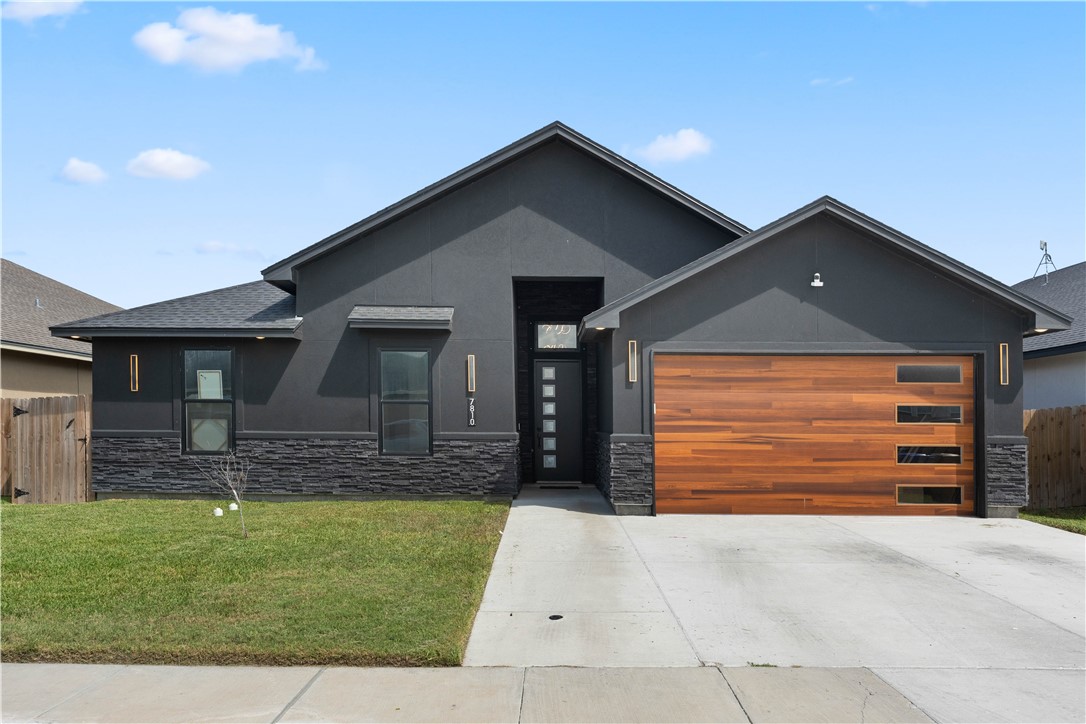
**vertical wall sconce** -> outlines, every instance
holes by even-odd
[[[476,359],[474,354],[469,354],[467,357],[467,393],[476,393]]]
[[[1000,378],[1000,385],[1005,386],[1010,385],[1009,354],[1009,343],[1000,343],[999,348]]]
[[[138,355],[132,354],[130,357],[130,392],[139,392],[139,362]]]
[[[637,340],[629,340],[628,345],[627,376],[627,381],[632,383],[638,381],[638,361]]]

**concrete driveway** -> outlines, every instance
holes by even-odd
[[[615,517],[594,489],[574,491],[526,490],[514,504],[467,650],[466,665],[513,666],[692,666],[863,667],[871,670],[939,721],[1085,720],[1086,711],[1086,539],[1020,520],[861,517],[701,516]]]

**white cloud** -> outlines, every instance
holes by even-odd
[[[836,87],[846,85],[854,82],[854,77],[850,76],[839,79],[825,78],[818,78],[810,80],[810,85],[814,87],[824,86],[831,87]]]
[[[685,128],[672,135],[659,135],[654,141],[643,147],[637,149],[637,153],[653,162],[673,162],[682,161],[695,156],[709,153],[712,147],[712,141],[702,133],[692,128]]]
[[[61,177],[68,181],[78,184],[91,184],[100,183],[106,180],[108,176],[101,167],[92,162],[84,161],[75,157],[71,157],[63,168],[60,173]]]
[[[134,44],[160,63],[171,65],[182,63],[190,64],[209,72],[219,71],[236,72],[252,63],[286,58],[296,60],[295,69],[300,70],[321,70],[327,66],[316,57],[314,48],[298,44],[292,32],[283,31],[279,25],[260,24],[253,14],[221,12],[211,7],[186,9],[179,15],[175,25],[168,22],[158,22],[145,26],[133,36]]]
[[[173,149],[150,149],[139,154],[127,164],[127,171],[132,175],[144,178],[162,178],[178,180],[184,180],[191,179],[211,169],[210,164],[194,156],[188,155]]]
[[[0,14],[5,19],[10,19],[29,24],[42,17],[57,16],[66,16],[77,12],[82,4],[82,0],[56,1],[21,0],[15,1],[8,0],[0,10]]]

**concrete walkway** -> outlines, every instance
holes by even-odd
[[[864,669],[800,669],[687,667],[649,668],[451,668],[446,669],[201,667],[30,664],[2,664],[3,722],[664,722],[928,722],[932,720],[872,672]]]

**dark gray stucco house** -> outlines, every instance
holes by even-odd
[[[1021,429],[1022,339],[1036,330],[1067,328],[1069,318],[827,197],[754,232],[561,124],[555,123],[264,270],[262,281],[61,325],[53,333],[95,339],[94,484],[99,496],[205,492],[192,457],[234,449],[254,462],[249,484],[254,494],[513,495],[525,484],[595,483],[619,512],[778,512],[991,515],[1011,513],[1026,501],[1025,441]]]

